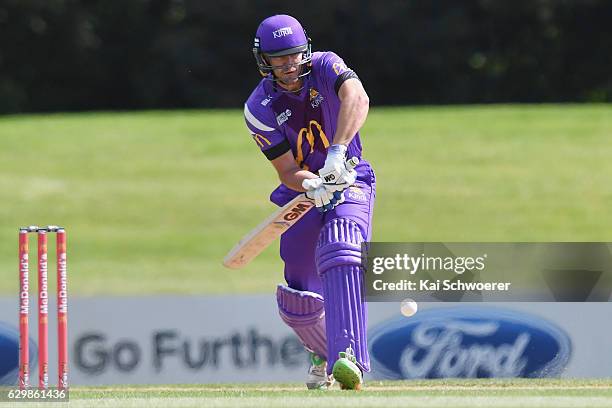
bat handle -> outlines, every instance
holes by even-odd
[[[348,159],[345,164],[347,169],[350,170],[354,169],[359,163],[359,159],[357,157],[353,157],[349,159]]]

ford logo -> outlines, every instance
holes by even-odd
[[[18,380],[19,348],[19,330],[13,327],[0,321],[0,386],[10,386],[17,385]],[[34,341],[30,339],[29,344],[30,366],[30,380],[32,383],[32,368],[36,366],[37,356],[37,349]]]
[[[559,375],[568,362],[571,354],[571,343],[567,334],[559,328],[542,318],[521,312],[498,308],[470,307],[452,307],[426,310],[409,319],[403,317],[386,322],[373,329],[369,341],[374,377],[385,379],[440,378],[453,377],[477,378],[500,377],[551,377]]]

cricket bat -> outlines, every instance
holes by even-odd
[[[288,203],[276,211],[240,240],[226,256],[223,261],[223,265],[232,269],[239,269],[247,265],[275,240],[296,223],[309,211],[315,206],[314,202],[306,197],[304,193],[297,196]],[[358,158],[354,157],[345,162],[348,169],[353,169],[359,162]]]

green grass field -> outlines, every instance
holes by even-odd
[[[239,110],[0,116],[0,216],[3,221],[0,231],[0,294],[15,295],[17,284],[17,227],[28,224],[60,224],[68,227],[70,292],[77,295],[112,294],[271,292],[283,274],[275,245],[243,271],[223,270],[221,259],[238,239],[274,209],[267,196],[277,183],[276,175],[247,133]],[[366,157],[378,173],[378,190],[374,224],[374,241],[612,241],[612,138],[612,106],[600,105],[524,105],[518,106],[429,107],[373,109],[362,134]]]
[[[52,406],[89,407],[94,406],[117,407],[284,407],[337,407],[358,408],[363,407],[476,408],[518,407],[522,408],[541,407],[559,408],[568,407],[612,407],[612,380],[524,380],[449,380],[370,382],[365,390],[357,392],[336,389],[325,391],[306,391],[303,385],[285,384],[178,386],[104,387],[79,387],[71,390],[69,405],[42,403],[37,405],[48,407]]]

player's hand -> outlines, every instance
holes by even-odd
[[[305,179],[302,184],[302,186],[306,191],[306,197],[314,201],[318,211],[322,213],[331,210],[344,201],[344,195],[340,192],[331,192],[326,189],[321,178],[317,178],[313,179]]]
[[[355,183],[357,176],[356,171],[351,168],[347,167],[345,155],[347,148],[343,145],[336,144],[328,147],[328,152],[324,166],[319,171],[319,175],[323,181],[325,188],[331,193],[343,191]]]

